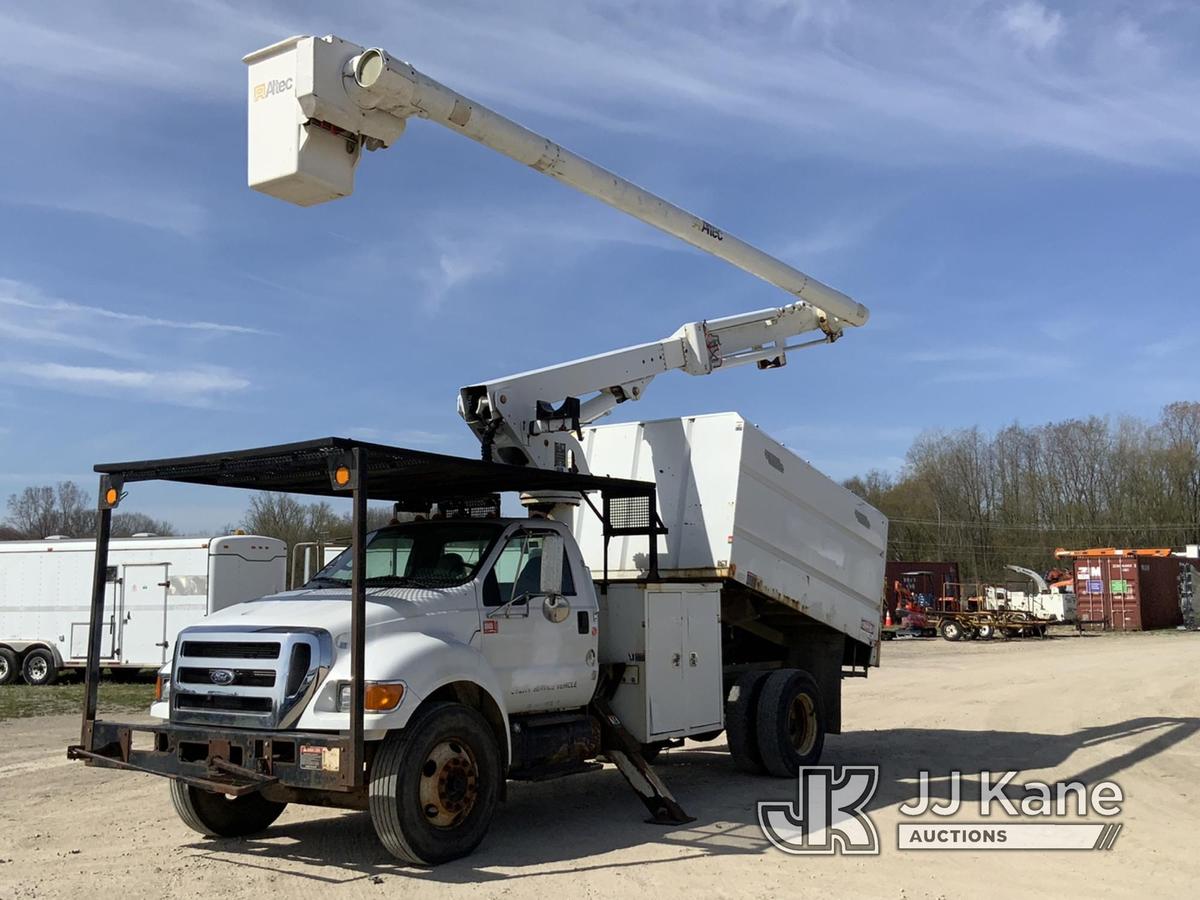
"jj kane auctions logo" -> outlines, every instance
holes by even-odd
[[[1025,794],[1017,800],[1007,792],[1017,772],[993,773],[985,770],[978,774],[978,814],[984,821],[945,820],[963,809],[961,772],[954,770],[945,780],[949,796],[939,802],[933,798],[929,771],[919,772],[918,799],[901,804],[898,811],[905,817],[936,817],[901,822],[897,829],[899,850],[949,849],[1014,849],[1107,850],[1113,847],[1123,825],[1115,822],[1061,821],[1065,817],[1099,816],[1107,819],[1120,814],[1124,796],[1120,786],[1110,780],[1088,786],[1078,782],[1057,783],[1031,782],[1019,786]],[[759,802],[759,824],[770,843],[789,854],[880,854],[879,832],[866,809],[879,787],[879,768],[874,766],[846,766],[839,775],[832,766],[800,768],[796,802]]]

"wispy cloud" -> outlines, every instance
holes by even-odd
[[[344,429],[347,436],[361,440],[387,444],[404,445],[412,445],[418,447],[444,445],[450,437],[447,433],[416,429],[384,429],[366,426],[355,426]]]
[[[134,183],[119,189],[109,185],[102,188],[85,187],[65,188],[60,185],[46,187],[29,194],[9,194],[4,202],[14,205],[80,214],[164,232],[184,238],[194,238],[206,227],[208,214],[204,206],[176,189],[148,188],[145,184]]]
[[[381,44],[454,87],[500,106],[608,131],[648,133],[690,144],[737,144],[742,156],[824,153],[898,163],[961,160],[964,152],[994,155],[1022,147],[1048,148],[1113,161],[1156,166],[1186,163],[1200,155],[1200,68],[1193,50],[1200,8],[1176,3],[1165,17],[1157,5],[1105,0],[1058,9],[1040,0],[937,0],[923,4],[855,4],[841,0],[666,0],[653,4],[624,0],[595,4],[532,0],[513,5],[473,0],[342,7],[316,24],[289,4],[247,6],[218,0],[196,0],[165,6],[90,7],[47,3],[0,15],[0,29],[9,39],[0,78],[35,91],[73,91],[82,79],[116,89],[96,93],[124,100],[132,94],[197,94],[229,101],[245,88],[236,62],[243,53],[297,31],[334,29],[349,39]]]
[[[181,320],[164,318],[42,297],[36,289],[22,282],[0,278],[0,305],[50,312],[113,320],[132,326],[165,328],[195,331],[243,334],[268,334],[264,330],[244,325],[212,322],[203,320]]]
[[[131,369],[71,365],[49,362],[0,362],[0,371],[14,378],[38,385],[78,393],[108,395],[115,393],[135,396],[140,399],[178,405],[207,405],[219,396],[239,392],[249,387],[251,383],[248,379],[223,367],[165,370]]]

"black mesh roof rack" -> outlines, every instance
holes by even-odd
[[[395,501],[436,500],[452,497],[473,497],[494,492],[600,492],[608,498],[653,497],[655,489],[653,483],[509,465],[396,447],[338,437],[326,437],[301,442],[175,458],[98,464],[94,469],[122,484],[155,480],[323,496],[343,495],[348,486],[336,486],[330,474],[358,450],[365,451],[370,499]]]

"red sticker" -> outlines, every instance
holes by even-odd
[[[486,619],[483,624],[483,628],[482,630],[484,634],[493,634],[498,633],[498,621],[493,619]]]

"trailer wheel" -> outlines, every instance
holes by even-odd
[[[25,655],[22,665],[22,676],[25,682],[32,686],[42,686],[54,684],[58,676],[58,670],[53,655],[50,650],[43,648],[34,648]]]
[[[0,685],[6,685],[16,680],[18,673],[20,669],[15,652],[9,648],[5,647],[0,647]]]
[[[772,672],[768,669],[743,673],[735,683],[725,704],[725,717],[727,746],[736,766],[747,772],[759,775],[765,771],[759,750],[757,732],[757,716],[758,702],[763,683]]]
[[[817,763],[821,756],[825,734],[825,715],[819,687],[810,673],[797,669],[782,669],[771,673],[762,688],[758,704],[757,727],[758,744],[763,764],[768,773],[777,777],[795,777],[800,767]]]
[[[375,832],[387,850],[402,861],[421,866],[431,866],[465,856],[481,843],[493,816],[503,775],[499,748],[490,726],[477,710],[459,703],[436,703],[418,711],[404,729],[388,734],[374,759],[369,776],[369,809]]]
[[[949,641],[958,641],[962,639],[964,631],[961,625],[956,621],[952,619],[946,619],[941,624],[939,630],[942,637]]]
[[[288,804],[269,800],[256,793],[233,797],[201,789],[172,778],[170,785],[171,800],[175,810],[186,826],[203,835],[227,838],[248,836],[266,830],[280,815]]]
[[[994,625],[985,623],[979,626],[978,633],[978,637],[983,640],[992,640],[996,635],[996,629]]]

